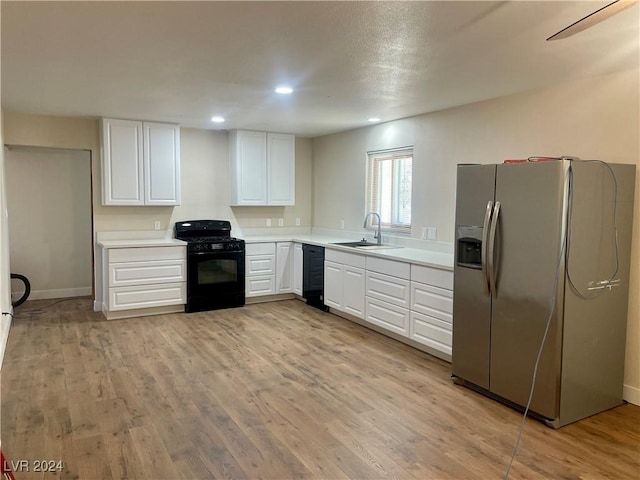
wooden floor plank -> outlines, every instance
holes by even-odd
[[[54,476],[63,479],[122,478],[190,478],[445,479],[502,478],[509,461],[521,419],[520,413],[450,381],[450,364],[366,328],[292,300],[217,311],[107,321],[101,314],[92,312],[90,299],[73,299],[62,301],[31,301],[16,310],[1,372],[1,446],[9,459],[63,460],[65,469]],[[554,431],[535,420],[527,420],[521,446],[511,471],[511,479],[549,478],[586,479],[597,478],[636,479],[640,477],[640,407],[625,405]],[[17,478],[55,478],[24,471]]]

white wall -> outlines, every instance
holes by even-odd
[[[51,298],[92,295],[92,258],[91,179],[90,156],[87,151],[37,148],[11,147],[5,151],[5,171],[8,181],[6,186],[8,210],[11,214],[9,221],[10,260],[12,271],[25,275],[31,283],[30,299]]]
[[[338,228],[340,220],[344,218],[346,230],[360,230],[364,213],[366,160],[366,151],[414,144],[413,205],[413,237],[418,238],[421,226],[437,226],[438,240],[452,242],[454,235],[455,181],[456,163],[498,163],[510,158],[524,158],[535,155],[572,155],[587,159],[599,159],[614,163],[638,164],[640,155],[639,92],[639,70],[634,70],[560,84],[549,88],[491,100],[347,132],[313,139],[314,223],[316,227]],[[640,170],[636,176],[636,189],[625,372],[625,398],[640,405]]]
[[[0,322],[0,365],[2,361],[11,325],[11,315],[8,314],[13,312],[10,294],[11,287],[10,280],[9,243],[8,216],[6,197],[6,190],[4,152],[4,148],[0,148],[0,307],[2,314]],[[0,146],[4,145],[2,140],[3,138],[2,132],[3,118],[0,114]]]

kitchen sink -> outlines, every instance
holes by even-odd
[[[375,243],[369,242],[365,240],[349,242],[336,242],[331,244],[336,245],[367,250],[387,249],[396,248],[403,248],[395,245],[387,245],[385,244],[379,245]]]

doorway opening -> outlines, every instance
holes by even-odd
[[[27,276],[31,285],[30,300],[88,296],[93,294],[93,249],[91,152],[87,150],[18,146],[5,146],[5,162],[9,239],[10,266],[11,272]],[[12,292],[12,297],[19,298],[22,292]]]

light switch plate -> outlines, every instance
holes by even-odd
[[[155,221],[154,224],[154,230],[160,230],[161,226],[161,225],[160,221]]]
[[[421,239],[426,240],[427,238],[427,227],[422,227],[421,230]]]
[[[436,241],[437,231],[436,227],[428,227],[427,230],[427,239]]]
[[[345,227],[345,222],[344,220],[340,220],[340,229],[344,229]]]
[[[271,220],[272,219],[268,218],[266,220],[266,227],[271,227]]]
[[[301,224],[301,220],[298,216],[295,220],[295,224],[296,226],[300,226]]]
[[[278,225],[279,227],[283,227],[284,225],[284,220],[283,218],[279,218],[278,221]]]

